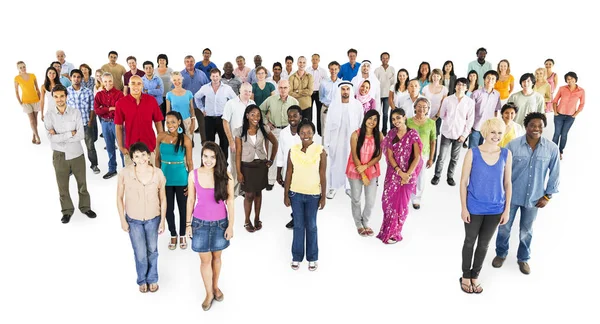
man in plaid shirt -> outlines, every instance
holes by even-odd
[[[88,153],[88,158],[91,164],[91,168],[95,174],[101,173],[98,167],[98,159],[94,144],[96,140],[92,126],[95,122],[94,103],[94,96],[92,91],[82,86],[81,83],[83,76],[82,72],[78,69],[73,69],[70,74],[72,85],[67,88],[67,105],[80,111],[84,127],[85,141]]]

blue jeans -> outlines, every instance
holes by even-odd
[[[511,228],[515,218],[517,210],[521,209],[520,217],[519,232],[519,237],[520,241],[517,254],[517,260],[521,262],[527,262],[530,258],[530,248],[533,232],[532,227],[538,212],[538,208],[536,207],[527,208],[523,206],[511,205],[510,210],[510,217],[507,223],[499,227],[496,242],[496,255],[503,258],[507,257],[509,246],[509,241]]]
[[[386,98],[381,98],[382,114],[381,125],[382,123],[382,131],[385,135],[387,133],[389,120],[388,121],[388,116],[389,104],[388,97],[384,97]]]
[[[560,114],[554,117],[554,121],[555,129],[553,137],[553,142],[559,146],[559,150],[561,154],[562,154],[567,142],[568,133],[575,120],[575,118],[569,115],[564,115]],[[558,142],[560,138],[560,143]]]
[[[87,150],[88,155],[88,159],[91,163],[90,167],[93,167],[98,165],[98,161],[97,154],[95,147],[95,142],[97,139],[97,130],[95,134],[93,124],[90,128],[89,126],[88,128],[87,123],[84,127],[84,133],[85,135],[84,140]]]
[[[483,144],[484,140],[480,132],[473,129],[470,135],[469,136],[469,148],[477,147],[482,144]]]
[[[109,172],[116,172],[117,167],[116,158],[116,128],[114,122],[112,122],[101,120],[102,130],[103,135],[109,159],[108,168],[109,166]],[[122,153],[120,153],[123,167],[124,167],[124,158]]]
[[[289,191],[289,197],[291,201],[294,223],[292,249],[293,261],[301,262],[304,258],[305,242],[306,236],[306,257],[307,261],[318,261],[318,252],[317,229],[316,219],[320,197],[320,195],[308,195]]]
[[[158,268],[157,264],[158,254],[157,246],[158,236],[158,230],[160,222],[160,215],[152,219],[143,221],[133,219],[126,215],[126,219],[129,225],[129,234],[134,252],[137,276],[137,285],[158,283]]]

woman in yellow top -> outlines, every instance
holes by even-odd
[[[37,145],[41,143],[37,128],[37,116],[41,106],[39,104],[41,95],[35,75],[31,73],[26,73],[26,64],[22,61],[17,62],[17,67],[20,73],[14,78],[15,92],[17,99],[23,110],[28,116],[33,134],[32,143]],[[19,88],[21,88],[21,95],[19,92]]]
[[[309,263],[308,268],[311,272],[317,269],[318,251],[316,218],[318,209],[323,209],[325,205],[326,192],[326,173],[327,155],[322,145],[312,142],[316,126],[305,118],[298,127],[298,134],[302,143],[292,146],[288,155],[287,168],[284,192],[284,203],[286,207],[292,206],[294,222],[292,249],[293,260],[291,264],[292,270],[298,270],[300,262],[304,259],[305,241],[306,236],[306,258]]]
[[[552,91],[550,83],[547,81],[546,68],[537,68],[535,72],[536,81],[533,88],[536,92],[540,93],[543,97],[546,105],[545,112],[553,112],[552,99]]]
[[[498,63],[497,70],[499,77],[494,87],[500,94],[501,104],[504,105],[507,101],[514,88],[514,77],[510,73],[510,64],[508,60],[504,59]]]
[[[500,147],[506,147],[507,144],[514,139],[524,134],[524,130],[522,126],[514,122],[514,118],[519,109],[514,103],[510,102],[503,105],[501,109],[501,116],[506,126],[505,134],[499,144]]]

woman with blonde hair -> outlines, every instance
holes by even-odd
[[[484,288],[478,283],[478,279],[490,241],[499,225],[503,225],[508,222],[512,192],[512,154],[508,149],[499,147],[505,130],[505,124],[497,118],[490,118],[481,125],[481,133],[485,140],[483,144],[468,150],[464,160],[460,184],[461,214],[465,229],[465,237],[462,252],[462,275],[459,280],[461,288],[465,293],[482,293]],[[473,251],[475,242],[477,242],[477,248]]]
[[[166,94],[166,113],[168,114],[171,110],[179,112],[183,120],[184,128],[186,130],[186,134],[193,142],[193,133],[196,127],[195,119],[196,120],[193,101],[194,100],[194,96],[191,91],[187,90],[182,87],[183,77],[179,71],[173,71],[171,74],[171,81],[173,84],[174,88]]]
[[[536,92],[540,93],[544,98],[546,106],[545,111],[546,113],[553,112],[552,95],[552,88],[550,84],[547,80],[546,69],[544,68],[537,68],[535,72],[536,81],[533,88]]]
[[[41,143],[37,128],[38,121],[37,116],[40,109],[40,98],[41,96],[36,77],[33,73],[27,73],[25,63],[22,61],[17,62],[17,66],[19,73],[14,79],[15,91],[17,99],[23,110],[23,112],[27,114],[29,118],[30,124],[33,134],[32,143],[37,145]],[[21,95],[19,92],[19,87],[21,90]]]
[[[100,69],[96,69],[98,70],[95,70],[95,81],[94,90],[94,96],[99,90],[100,92],[103,88],[102,75],[103,77],[104,71]]]

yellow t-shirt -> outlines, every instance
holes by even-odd
[[[496,90],[500,93],[500,100],[504,100],[508,98],[510,94],[510,84],[515,82],[514,81],[514,77],[511,75],[504,81],[496,81],[494,88]]]
[[[319,169],[321,154],[323,150],[323,146],[318,144],[313,143],[307,148],[306,153],[302,152],[302,144],[295,144],[290,150],[290,158],[293,165],[293,172],[290,186],[290,190],[298,193],[310,195],[317,195],[321,193],[320,173]]]
[[[22,104],[31,104],[39,102],[40,100],[36,91],[35,85],[36,79],[35,75],[30,73],[27,81],[22,78],[21,75],[17,75],[14,80],[21,87],[22,95]]]

